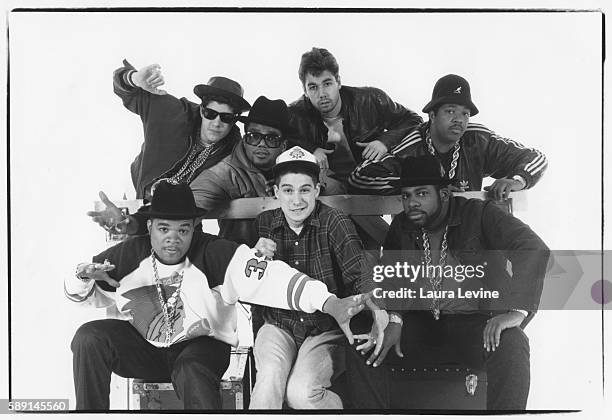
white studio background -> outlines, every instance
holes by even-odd
[[[12,393],[14,398],[74,398],[69,342],[80,323],[104,313],[76,307],[64,297],[62,283],[78,262],[85,261],[104,247],[104,233],[84,215],[102,189],[112,198],[135,197],[128,169],[142,142],[140,119],[126,110],[112,91],[111,75],[125,57],[137,67],[159,62],[170,93],[196,100],[191,88],[216,74],[240,81],[251,104],[260,95],[292,101],[302,93],[297,74],[300,55],[314,46],[328,48],[338,59],[343,84],[377,86],[408,108],[419,111],[429,99],[436,79],[450,72],[467,77],[480,114],[473,119],[500,134],[544,151],[550,162],[544,178],[528,195],[528,210],[516,214],[541,235],[551,249],[599,249],[601,237],[601,13],[355,13],[351,14],[279,13],[20,13],[9,14],[10,58],[11,295]],[[532,383],[528,409],[585,409],[601,399],[601,313],[594,311],[542,311],[526,329],[531,341]]]

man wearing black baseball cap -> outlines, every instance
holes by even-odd
[[[385,365],[389,367],[416,368],[451,362],[465,364],[472,368],[485,368],[487,372],[487,410],[525,410],[530,384],[529,343],[522,329],[537,311],[550,252],[544,242],[525,224],[490,201],[453,197],[448,187],[450,180],[434,156],[407,157],[402,163],[402,173],[397,185],[401,192],[404,211],[393,219],[383,245],[382,265],[386,267],[407,262],[416,267],[422,265],[428,269],[416,278],[388,278],[390,290],[412,289],[415,294],[399,303],[385,299],[387,308],[401,310],[402,319],[397,323],[388,323],[380,356],[370,356],[369,361],[376,366]],[[386,370],[378,371],[364,373],[372,376],[354,387],[362,407],[377,408],[385,398],[371,399],[369,395],[379,395],[393,385],[384,380]],[[401,406],[401,401],[391,401],[394,407]],[[506,271],[509,262],[512,268],[511,272]],[[437,359],[442,355],[451,359]]]
[[[352,343],[352,335],[348,326],[349,319],[362,308],[368,294],[340,299],[328,292],[324,284],[313,279],[280,261],[270,261],[254,249],[195,230],[196,219],[206,212],[197,207],[190,189],[186,184],[173,185],[163,180],[155,190],[151,204],[138,210],[147,220],[148,234],[130,238],[92,258],[92,262],[77,265],[76,275],[65,280],[65,294],[70,300],[99,307],[116,306],[123,319],[105,319],[88,322],[78,329],[71,344],[73,363],[77,410],[108,410],[111,372],[122,376],[172,381],[176,391],[186,409],[221,409],[219,386],[221,378],[229,363],[230,346],[238,345],[235,302],[242,301],[312,313],[318,310],[332,315]]]
[[[439,79],[434,87],[431,100],[423,109],[430,119],[411,132],[396,146],[378,162],[369,161],[358,167],[351,175],[349,181],[354,187],[367,191],[382,191],[386,193],[397,193],[397,189],[393,187],[393,181],[397,180],[402,160],[410,156],[432,155],[438,159],[451,182],[449,188],[454,191],[466,191],[481,190],[483,178],[488,177],[496,178],[492,185],[484,187],[498,200],[507,198],[510,192],[532,187],[542,176],[547,166],[547,160],[541,152],[532,148],[528,148],[513,140],[501,137],[481,124],[469,123],[470,118],[478,114],[479,110],[473,102],[469,83],[461,76],[450,74]]]

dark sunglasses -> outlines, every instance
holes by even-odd
[[[221,122],[228,124],[234,124],[237,120],[237,115],[233,114],[234,113],[220,112],[216,111],[207,107],[201,107],[201,113],[203,117],[209,120],[215,120],[219,115]]]
[[[252,146],[258,146],[261,142],[262,138],[266,145],[271,148],[277,148],[281,146],[284,137],[273,134],[264,134],[253,132],[248,132],[244,134],[243,138],[246,143]]]

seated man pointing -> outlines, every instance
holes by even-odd
[[[92,264],[79,264],[75,276],[65,281],[65,293],[71,300],[101,307],[116,305],[124,320],[107,319],[88,322],[78,329],[72,342],[74,378],[78,410],[108,410],[111,372],[124,377],[171,379],[177,393],[187,409],[219,409],[221,405],[219,390],[220,380],[229,363],[230,346],[238,343],[235,303],[239,300],[287,309],[300,310],[311,313],[320,310],[333,316],[349,339],[353,341],[348,324],[350,317],[361,310],[367,295],[339,299],[328,291],[323,283],[312,279],[280,261],[268,261],[255,249],[194,230],[195,220],[205,212],[196,207],[192,192],[186,184],[172,185],[162,181],[155,190],[151,205],[140,210],[147,218],[148,235],[132,237],[92,258]]]

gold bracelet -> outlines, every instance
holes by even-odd
[[[403,321],[402,317],[395,313],[389,313],[389,323],[396,323],[402,325],[403,325]]]

